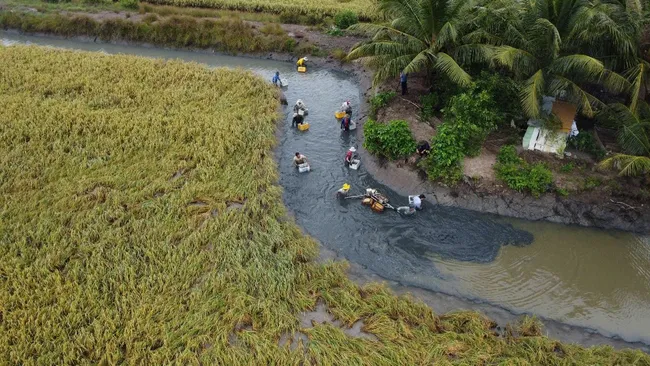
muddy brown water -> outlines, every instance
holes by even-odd
[[[547,319],[596,331],[606,336],[650,344],[650,238],[626,233],[505,218],[425,203],[423,212],[404,218],[391,211],[376,215],[358,201],[336,199],[335,192],[344,183],[351,183],[353,193],[360,193],[366,187],[374,187],[386,194],[395,206],[406,205],[406,198],[379,184],[364,170],[363,161],[358,172],[343,167],[343,157],[349,146],[358,146],[354,133],[340,131],[333,114],[344,100],[350,100],[355,109],[359,106],[361,95],[356,79],[351,75],[315,67],[305,74],[296,74],[291,63],[251,58],[225,56],[202,52],[178,51],[147,47],[95,43],[46,37],[25,36],[0,32],[3,44],[26,43],[76,49],[199,62],[212,67],[218,66],[246,68],[270,80],[276,69],[289,84],[285,93],[291,105],[284,108],[286,120],[281,126],[277,155],[285,203],[301,227],[330,250],[382,278],[413,288],[415,292],[429,291],[493,305],[511,312],[535,314]],[[306,120],[312,125],[308,132],[300,132],[290,127],[290,107],[298,98],[303,99],[311,111]],[[311,162],[312,172],[300,174],[292,166],[291,156],[297,151],[305,154]]]

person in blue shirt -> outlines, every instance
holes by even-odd
[[[407,75],[405,72],[401,72],[400,75],[400,80],[402,95],[406,95],[407,93]]]
[[[276,86],[280,86],[282,85],[282,81],[281,81],[279,72],[277,70],[273,78],[272,79],[272,83],[276,85]]]

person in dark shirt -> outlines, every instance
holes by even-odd
[[[347,115],[341,120],[341,129],[345,129],[343,130],[348,131],[350,130],[350,117],[351,116]]]
[[[407,75],[405,72],[401,72],[400,75],[400,80],[402,95],[406,95],[407,93]]]
[[[426,141],[420,141],[420,142],[417,146],[416,150],[420,157],[423,157],[429,154],[430,150],[430,144]]]

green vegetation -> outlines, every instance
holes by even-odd
[[[605,160],[601,163],[601,167],[618,169],[623,176],[634,176],[650,174],[650,108],[645,102],[639,101],[636,109],[619,104],[613,105],[609,109],[614,113],[612,113],[621,126],[618,137],[620,145],[624,149],[624,153],[615,155]]]
[[[495,129],[500,118],[497,107],[491,96],[486,92],[473,88],[466,92],[453,97],[445,110],[444,123],[438,126],[438,130],[432,141],[432,149],[427,159],[423,160],[420,164],[427,172],[430,179],[439,180],[451,185],[456,184],[462,177],[462,162],[465,156],[474,156],[478,154],[487,134]]]
[[[622,175],[647,175],[650,171],[649,108],[643,99],[650,74],[650,56],[641,36],[647,24],[647,2],[556,0],[524,1],[491,0],[475,2],[452,0],[379,0],[378,10],[389,22],[380,24],[359,24],[350,28],[365,32],[371,38],[353,48],[347,58],[364,60],[376,70],[375,83],[396,77],[401,72],[427,74],[432,85],[432,91],[422,99],[422,118],[426,120],[434,115],[435,109],[446,106],[452,95],[462,93],[473,77],[478,88],[487,91],[497,103],[502,124],[522,121],[529,117],[542,118],[553,121],[554,117],[542,116],[542,96],[552,96],[577,105],[581,114],[590,117],[606,108],[604,101],[629,100],[629,108],[611,106],[621,118],[615,119],[624,151],[604,161],[602,167],[619,169]],[[439,177],[445,166],[457,169],[462,153],[460,147],[440,158],[444,163],[434,164],[433,175]],[[571,143],[601,159],[606,154],[584,135]],[[444,131],[452,139],[457,138],[453,132]],[[485,73],[486,68],[494,69],[494,73]]]
[[[393,160],[406,157],[412,155],[416,148],[416,143],[412,135],[407,122],[399,120],[389,122],[388,124],[379,123],[369,118],[364,125],[364,146],[370,153],[385,157]]]
[[[227,10],[207,8],[186,8],[171,6],[159,6],[145,3],[141,3],[138,10],[140,14],[154,13],[163,16],[185,15],[200,18],[239,18],[243,20],[262,22],[267,22],[280,23],[280,18],[278,15],[265,13],[251,13]]]
[[[374,24],[357,24],[350,29],[363,32],[371,38],[356,46],[348,56],[350,60],[359,59],[366,61],[375,68],[374,82],[378,83],[397,76],[403,71],[409,74],[422,71],[437,71],[445,75],[453,82],[460,85],[468,85],[471,78],[455,61],[453,55],[469,49],[457,47],[459,29],[457,24],[466,10],[472,6],[469,2],[432,0],[379,0],[379,12],[392,21],[390,23]]]
[[[386,92],[382,92],[378,93],[369,100],[370,106],[370,116],[375,119],[378,111],[378,110],[386,106],[396,95],[396,93],[392,91],[388,91]]]
[[[180,17],[176,16],[150,22],[134,22],[122,19],[108,19],[101,21],[97,21],[87,16],[68,16],[56,14],[39,15],[9,12],[0,12],[0,27],[5,28],[18,29],[24,32],[34,33],[43,32],[66,36],[82,35],[99,38],[106,41],[115,40],[122,40],[151,43],[158,45],[181,47],[208,48],[230,52],[292,51],[295,44],[283,31],[279,34],[275,32],[268,34],[256,31],[252,26],[238,19],[198,20],[191,17]]]
[[[594,137],[591,133],[585,131],[576,136],[572,137],[568,139],[568,145],[580,151],[586,152],[592,155],[597,159],[600,160],[605,157],[606,153],[597,143]]]
[[[584,185],[584,189],[587,190],[591,190],[598,187],[602,184],[602,181],[600,179],[593,177],[590,176],[585,179]]]
[[[497,157],[497,164],[495,164],[495,169],[498,178],[504,181],[510,188],[521,192],[526,191],[530,192],[533,196],[538,197],[543,193],[547,191],[553,182],[553,177],[551,172],[543,163],[538,163],[531,165],[519,157],[514,146],[510,145],[506,145],[501,148]]]
[[[571,162],[560,167],[560,171],[564,173],[569,173],[573,171],[575,167],[575,165]]]
[[[139,4],[138,1],[139,0],[120,0],[119,2],[122,7],[126,9],[138,9]]]
[[[420,116],[422,120],[427,121],[434,117],[436,112],[437,107],[439,103],[439,98],[437,94],[433,93],[429,93],[420,97],[421,109]]]
[[[282,15],[283,14],[297,17],[302,16],[312,17],[316,22],[321,22],[327,17],[332,17],[341,11],[346,10],[353,11],[360,19],[365,21],[378,19],[378,15],[373,1],[369,0],[348,0],[344,1],[334,0],[323,0],[319,1],[305,0],[296,0],[292,1],[286,0],[148,0],[147,2],[154,4],[191,7],[215,8],[251,12],[264,12]]]
[[[349,10],[345,10],[347,11],[342,11],[336,14],[334,18],[334,22],[337,27],[342,30],[346,29],[353,25],[358,23],[359,21],[357,14]]]
[[[541,117],[541,96],[563,94],[565,98],[577,104],[583,114],[590,116],[594,115],[593,104],[601,103],[580,86],[589,83],[600,83],[617,92],[624,90],[626,86],[624,78],[608,71],[603,63],[595,57],[579,52],[583,47],[576,47],[576,41],[586,45],[596,40],[581,32],[598,29],[605,39],[607,30],[591,15],[584,12],[598,11],[589,4],[573,0],[542,0],[538,2],[530,2],[512,3],[516,7],[521,7],[523,16],[508,23],[509,27],[490,35],[494,37],[505,37],[506,41],[494,49],[493,61],[513,72],[516,77],[525,80],[521,95],[522,108],[529,117]]]

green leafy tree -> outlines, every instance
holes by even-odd
[[[383,24],[371,24],[367,23],[353,25],[350,29],[363,32],[369,35],[371,39],[356,45],[347,56],[349,60],[360,59],[367,61],[370,66],[376,69],[374,79],[375,83],[397,76],[401,72],[411,73],[423,71],[431,72],[436,71],[446,76],[453,82],[460,85],[469,85],[471,77],[454,59],[454,54],[466,54],[472,52],[471,45],[461,45],[461,34],[466,12],[472,7],[472,1],[456,0],[379,0],[379,10],[390,22]]]
[[[597,12],[592,3],[581,0],[540,0],[520,3],[523,16],[510,20],[507,26],[498,29],[501,33],[493,34],[490,40],[495,46],[492,55],[492,60],[496,65],[504,67],[514,73],[515,77],[524,81],[520,97],[523,110],[528,116],[537,118],[541,116],[541,104],[543,95],[552,95],[575,103],[586,116],[594,115],[594,107],[604,105],[583,87],[588,84],[600,84],[615,92],[626,90],[630,83],[623,77],[607,69],[603,62],[594,57],[579,51],[586,45],[594,44],[595,40],[586,36],[591,29],[607,29],[606,25],[598,22],[597,17],[584,15],[589,12]],[[624,49],[630,45],[623,45],[628,37],[621,37],[619,48]],[[610,34],[614,35],[622,29],[610,30]]]
[[[622,176],[635,176],[650,173],[650,108],[643,102],[637,107],[636,111],[622,104],[617,104],[610,106],[610,110],[621,124],[618,137],[619,142],[625,153],[615,155],[602,161],[600,166],[604,168],[617,168]]]

